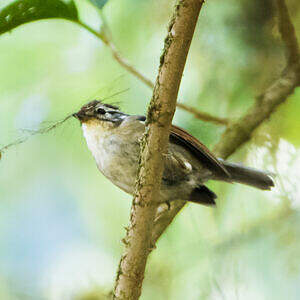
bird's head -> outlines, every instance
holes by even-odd
[[[118,107],[110,104],[105,104],[100,101],[96,100],[94,100],[81,107],[81,108],[78,112],[73,114],[73,116],[79,120],[82,124],[87,123],[91,121],[94,122],[98,122],[104,124],[101,122],[108,122],[116,125],[122,121],[127,115],[121,112]]]

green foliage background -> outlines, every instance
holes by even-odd
[[[0,162],[0,299],[101,299],[111,290],[122,249],[121,239],[125,234],[124,226],[128,224],[131,197],[119,190],[100,174],[87,148],[77,120],[70,120],[49,134],[33,137],[27,142],[4,153]],[[159,242],[149,261],[142,299],[298,299],[300,292],[300,218],[299,214],[300,126],[300,89],[295,92],[254,134],[252,141],[239,150],[231,159],[249,165],[267,169],[277,174],[276,187],[272,192],[261,192],[244,186],[210,182],[209,186],[218,194],[218,204],[216,209],[190,204],[185,208]],[[96,30],[102,28],[98,9],[88,1],[18,1],[2,0],[0,4],[0,33],[12,29],[0,36],[0,144],[4,145],[29,132],[20,129],[37,129],[76,110],[84,103],[95,98],[107,98],[108,102],[119,103],[123,110],[130,113],[144,114],[152,91],[127,72],[112,58],[110,50],[98,39],[75,22],[79,19]],[[263,89],[278,77],[284,65],[283,47],[276,28],[273,1],[214,0],[206,2],[201,14],[183,78],[179,100],[198,109],[223,117],[234,119],[245,113]],[[154,82],[168,22],[172,11],[173,2],[164,0],[110,0],[102,10],[112,32],[114,41],[125,57]],[[188,130],[211,148],[219,139],[224,128],[200,121],[185,112],[177,110],[174,123]],[[35,3],[37,9],[31,17],[34,21],[41,5],[50,5],[43,13],[44,19],[16,27],[18,20],[7,18],[7,5],[21,4]],[[287,3],[300,41],[300,5],[298,0],[288,0]],[[66,19],[53,19],[55,10]],[[130,90],[113,97],[109,96],[125,89]],[[23,11],[15,10],[21,20]],[[101,6],[106,1],[95,1]]]

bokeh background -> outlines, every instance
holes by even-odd
[[[52,299],[103,299],[112,289],[119,259],[123,249],[121,241],[125,234],[124,226],[128,224],[131,198],[110,183],[98,170],[83,138],[79,124],[76,120],[70,120],[49,133],[32,137],[25,143],[11,148],[3,154],[0,165],[0,299]],[[210,182],[209,186],[218,196],[216,209],[190,204],[185,207],[159,242],[149,261],[141,300],[188,299],[250,299],[300,299],[300,185],[300,88],[272,114],[271,118],[254,132],[252,140],[229,159],[276,173],[276,187],[270,192],[263,192],[244,186]],[[63,118],[89,100],[101,98],[110,103],[118,103],[125,112],[143,115],[151,97],[151,90],[121,67],[113,58],[110,51],[101,41],[84,29],[67,20],[44,20],[24,25],[0,36],[0,145],[4,146],[19,137],[30,135],[28,130],[36,130]],[[265,87],[278,77],[285,63],[282,43],[276,26],[275,9],[271,0],[210,0],[205,3],[195,34],[180,90],[179,101],[217,116],[235,119],[245,113]],[[155,80],[167,24],[172,12],[173,0],[110,0],[102,11],[111,30],[114,42],[125,57],[150,79]],[[218,142],[224,128],[195,119],[191,114],[178,109],[173,122],[186,129],[211,148]],[[101,25],[98,9],[85,0],[76,0],[81,20],[98,30]],[[298,0],[286,1],[300,41],[300,4]],[[11,1],[1,0],[0,10]]]

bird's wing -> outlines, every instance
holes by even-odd
[[[220,161],[211,153],[209,149],[198,140],[194,137],[184,130],[172,124],[170,136],[170,142],[180,145],[191,152],[199,161],[209,169],[212,170],[223,177],[230,178],[230,175],[221,161]]]
[[[191,152],[200,162],[210,170],[214,171],[218,175],[224,178],[230,179],[230,175],[221,161],[216,158],[205,145],[203,145],[200,141],[178,126],[172,125],[170,135],[170,142],[174,143],[183,147],[187,150]],[[146,116],[136,116],[137,119],[142,122],[146,120]],[[182,158],[175,157],[170,160],[175,160],[179,163],[182,159]],[[186,164],[183,160],[180,164]]]

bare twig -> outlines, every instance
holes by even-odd
[[[155,88],[154,87],[154,83],[148,78],[138,70],[126,59],[122,56],[120,52],[117,48],[113,41],[111,32],[102,15],[103,25],[103,30],[100,32],[95,31],[94,29],[90,27],[86,24],[80,21],[73,21],[75,22],[87,30],[102,41],[105,45],[109,47],[111,51],[113,56],[119,64],[123,67],[130,73],[143,82],[147,86],[151,89]],[[177,107],[181,108],[181,109],[193,114],[195,118],[200,119],[200,120],[213,123],[217,125],[225,125],[227,126],[229,122],[228,119],[223,118],[219,118],[204,112],[200,111],[185,104],[177,103]]]
[[[109,40],[108,39],[106,44],[110,49],[113,55],[113,56],[120,65],[124,67],[128,71],[140,80],[145,84],[152,89],[153,89],[154,86],[151,80],[147,78],[141,73],[132,65],[129,62],[129,61],[122,57],[120,53],[118,51],[114,43],[113,43]]]
[[[286,48],[286,52],[287,66],[290,66],[294,64],[299,64],[300,56],[300,54],[298,42],[296,37],[295,30],[290,17],[286,4],[284,0],[277,0],[278,16],[278,25],[281,36]]]
[[[192,114],[198,119],[216,124],[217,125],[223,125],[227,126],[229,124],[229,120],[227,118],[223,118],[217,117],[207,113],[203,112],[200,111],[194,108],[187,105],[181,103],[177,103],[177,107],[178,107]]]
[[[187,201],[183,201],[179,200],[177,201],[172,201],[170,208],[169,208],[156,216],[154,227],[152,233],[152,243],[151,241],[152,248],[154,248],[157,241],[166,229],[172,222],[175,217],[179,212],[185,205]]]
[[[228,157],[239,147],[249,140],[253,131],[264,121],[269,118],[272,112],[282,103],[286,100],[289,95],[293,93],[296,87],[300,85],[300,60],[299,47],[295,35],[294,28],[289,16],[284,0],[277,0],[278,6],[278,24],[282,39],[285,44],[286,52],[287,65],[281,77],[278,79],[269,87],[265,91],[257,100],[256,102],[242,118],[228,126],[222,137],[221,141],[215,146],[215,153],[221,157]]]
[[[101,40],[110,48],[113,56],[120,65],[125,68],[128,72],[132,74],[140,80],[151,89],[155,88],[153,82],[140,72],[132,65],[121,55],[113,41],[111,32],[103,15],[101,13],[102,25],[102,33],[104,37],[105,38]]]
[[[73,114],[71,114],[69,115],[63,119],[56,122],[51,125],[41,128],[37,130],[26,130],[29,134],[25,136],[17,138],[16,140],[0,148],[0,160],[1,158],[1,154],[2,154],[7,150],[12,147],[16,146],[25,142],[31,137],[35,135],[48,133],[50,131],[56,128],[62,124],[73,116]]]
[[[299,85],[299,66],[293,66],[293,68],[289,69],[285,75],[276,81],[265,91],[260,100],[255,103],[244,116],[234,123],[227,127],[226,131],[224,132],[220,141],[215,147],[214,152],[221,157],[227,157],[234,153],[237,148],[238,148],[250,139],[253,132],[261,123],[268,119],[273,111],[282,103],[286,100],[289,95],[293,93],[294,89]]]
[[[215,154],[224,159],[228,158],[232,154],[239,149],[239,147],[249,140],[253,131],[264,121],[268,119],[277,106],[286,100],[289,95],[293,92],[296,87],[300,85],[300,72],[299,51],[299,47],[294,33],[294,29],[289,16],[284,0],[277,0],[278,3],[279,25],[282,38],[285,44],[287,56],[287,66],[284,71],[282,76],[271,85],[262,95],[249,111],[237,121],[229,125],[215,148]],[[153,232],[153,244],[154,244],[186,203],[183,201],[178,201],[173,203],[169,211],[161,214],[156,220]]]
[[[104,25],[105,30],[101,32],[99,32],[95,30],[79,20],[80,21],[73,21],[83,27],[88,31],[101,40],[105,45],[109,47],[111,51],[113,56],[120,65],[125,68],[128,72],[132,74],[140,80],[150,88],[153,89],[154,85],[150,79],[149,79],[140,72],[124,58],[122,56],[118,50],[107,32],[109,30],[105,22]]]
[[[154,220],[158,204],[159,192],[163,169],[163,153],[166,153],[169,137],[169,132],[176,105],[176,101],[184,67],[197,20],[203,1],[195,0],[181,0],[175,7],[174,14],[169,25],[167,38],[165,40],[164,52],[161,58],[159,71],[148,112],[146,125],[146,129],[141,146],[141,157],[140,166],[136,183],[136,192],[133,201],[131,213],[130,224],[125,241],[126,247],[125,252],[121,259],[116,282],[114,299],[127,299],[134,300],[139,298],[147,259],[150,251],[152,239],[152,232],[154,224]]]

